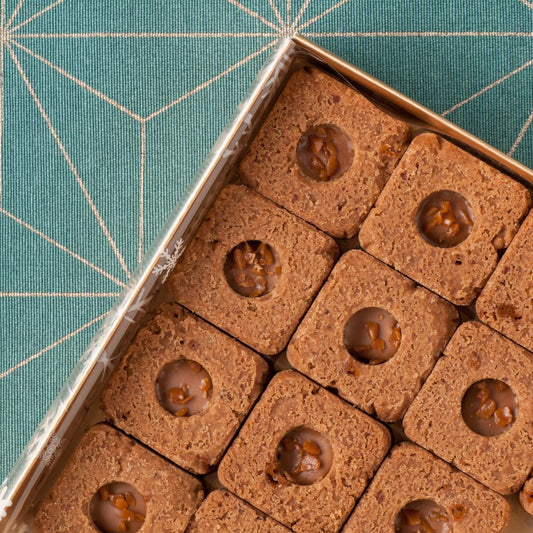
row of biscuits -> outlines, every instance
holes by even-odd
[[[502,530],[509,510],[501,496],[521,488],[533,468],[532,355],[478,322],[462,324],[449,343],[459,320],[453,304],[471,304],[498,263],[498,250],[508,246],[529,206],[529,192],[519,184],[435,135],[423,133],[408,145],[408,127],[376,110],[353,90],[315,69],[303,69],[292,76],[241,164],[241,179],[264,196],[244,186],[230,186],[221,193],[168,281],[170,294],[189,311],[175,304],[165,305],[139,333],[101,397],[105,414],[114,425],[193,474],[203,474],[217,468],[220,481],[236,495],[295,531],[338,531],[372,478],[371,484],[346,525],[344,531],[412,531],[425,522],[436,531]],[[183,531],[203,496],[198,480],[155,455],[105,424],[89,431],[37,516],[35,531],[121,531]],[[237,507],[246,531],[281,531],[285,529],[225,491],[208,496],[188,528],[194,531],[234,520]],[[528,320],[518,301],[490,297],[501,283],[491,278],[477,305],[498,318],[488,324],[521,343],[496,323],[503,318],[521,326]],[[396,445],[376,474],[392,443],[385,423],[402,419],[406,436],[491,488],[485,488],[414,444]],[[271,357],[287,347],[287,357],[292,366],[322,386],[293,371],[276,374],[261,396],[270,367],[255,351]],[[327,233],[337,238],[354,236],[358,231],[363,248],[395,270],[362,251],[348,251],[337,263],[338,245]],[[505,255],[492,278],[505,277],[515,263]],[[100,517],[101,508],[112,516],[113,527]],[[522,230],[508,252],[524,253],[517,241]],[[520,294],[522,278],[509,284]],[[134,467],[142,462],[146,474]]]

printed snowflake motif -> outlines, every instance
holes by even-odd
[[[145,292],[145,288],[142,288],[133,304],[129,308],[124,318],[127,322],[132,323],[134,322],[137,314],[141,312],[146,312],[145,306],[148,306],[152,299],[152,296],[144,296]]]
[[[164,250],[161,255],[162,263],[155,266],[153,270],[153,273],[158,276],[162,274],[162,282],[164,283],[168,277],[170,273],[176,266],[179,259],[183,253],[185,249],[185,244],[183,239],[179,239],[174,246],[172,252],[167,251],[169,250]]]
[[[12,500],[8,499],[7,496],[7,489],[8,491],[7,485],[3,484],[0,488],[0,521],[7,516],[7,514],[6,509],[12,505]]]
[[[46,465],[50,465],[57,454],[59,450],[64,444],[64,439],[55,433],[54,433],[50,439],[47,446],[43,449],[39,455],[41,459]]]

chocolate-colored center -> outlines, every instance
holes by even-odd
[[[248,297],[258,297],[267,294],[274,289],[281,274],[281,266],[277,256],[271,246],[260,241],[245,241],[233,248],[227,257],[224,267],[224,274],[231,288],[239,294]]]
[[[302,171],[310,178],[324,182],[333,180],[341,176],[352,164],[354,153],[353,146],[350,138],[336,126],[323,124],[308,129],[299,139],[296,150],[297,161]]]
[[[121,482],[112,482],[101,487],[93,496],[90,503],[90,516],[97,529],[103,533],[137,532],[142,526],[144,522],[146,514],[146,505],[143,496],[134,487],[127,483]]]
[[[432,245],[445,248],[456,246],[467,238],[473,229],[473,217],[471,208],[466,198],[457,192],[446,190],[442,190],[433,193],[424,199],[420,205],[416,217],[417,227],[422,236]]]
[[[411,502],[401,509],[395,520],[395,533],[452,533],[453,528],[447,513],[445,509],[434,501],[427,499],[422,499]]]
[[[157,399],[162,407],[172,414],[178,417],[186,417],[200,413],[208,404],[212,394],[212,381],[206,370],[196,361],[185,359],[180,359],[164,365],[157,378],[155,386]]]
[[[347,321],[344,331],[344,345],[351,355],[362,363],[375,365],[380,364],[388,360],[395,354],[401,343],[401,330],[395,318],[388,311],[378,308],[372,307],[359,310]]]
[[[475,383],[467,389],[462,401],[462,416],[464,421],[471,430],[482,436],[494,436],[502,434],[508,430],[516,419],[518,412],[518,404],[516,396],[510,386],[502,381],[493,379],[485,379]]]
[[[331,467],[333,456],[332,448],[327,438],[320,433],[304,426],[290,430],[281,440],[276,451],[276,460],[279,471],[288,481],[301,485],[310,485],[325,476]]]

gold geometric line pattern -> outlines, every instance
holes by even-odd
[[[106,225],[84,184],[58,135],[41,103],[34,89],[26,75],[11,45],[8,42],[6,45],[15,64],[17,69],[37,106],[72,173],[74,176],[99,225],[126,275],[130,278],[131,274],[122,255],[119,250]]]
[[[287,0],[286,9],[286,14],[287,18],[286,23],[286,27],[290,27],[291,15],[292,4],[291,0]]]
[[[40,61],[75,83],[111,105],[115,107],[137,121],[143,121],[142,117],[106,95],[77,78],[60,67],[50,62],[50,61],[14,40],[10,42],[19,48],[29,55]]]
[[[12,13],[10,18],[5,26],[6,30],[10,27],[24,3],[25,0],[19,0],[18,4],[17,5]]]
[[[300,31],[327,15],[331,12],[337,9],[350,0],[340,0],[338,3],[325,10],[324,12],[314,17],[298,27],[298,31]]]
[[[179,98],[153,113],[143,120],[148,121],[178,104],[185,99],[198,92],[210,85],[214,82],[225,76],[234,70],[245,64],[275,45],[278,40],[274,40],[261,48],[255,52],[252,53],[220,73],[179,97]]]
[[[64,252],[70,255],[74,258],[113,282],[119,286],[124,288],[127,284],[120,280],[89,261],[75,252],[69,249],[34,227],[1,207],[0,208],[0,213],[6,216],[25,228],[34,233],[47,242],[55,246]]]
[[[154,32],[86,32],[84,33],[17,33],[12,35],[13,38],[21,39],[36,38],[42,39],[53,38],[122,38],[168,38],[172,39],[191,38],[244,38],[267,37],[275,37],[279,36],[279,32],[246,32],[242,33],[224,32],[164,32],[160,33]]]
[[[447,115],[486,92],[500,84],[533,64],[533,58],[519,67],[510,72],[491,83],[467,98],[460,102],[456,104],[441,114],[443,116]]]
[[[42,292],[0,292],[0,298],[20,297],[39,298],[47,297],[45,298],[64,297],[74,298],[97,297],[117,297],[121,294],[118,292],[101,292],[103,293],[95,292],[48,292],[50,293]]]
[[[525,135],[526,132],[533,122],[533,109],[531,113],[529,116],[526,120],[521,129],[518,136],[512,146],[508,153],[509,156],[512,156],[523,139]]]
[[[47,352],[63,343],[104,318],[109,313],[106,312],[88,322],[51,344],[37,352],[10,368],[0,374],[0,380],[4,378],[16,370],[26,365],[30,362],[38,358]]]
[[[46,7],[32,16],[11,29],[12,33],[13,32],[17,30],[23,26],[34,20],[45,13],[46,12],[52,9],[65,0],[57,0],[57,1],[50,5]]]
[[[293,31],[298,23],[301,19],[308,7],[311,1],[312,0],[305,0],[295,18],[290,25],[290,30]]]
[[[285,25],[285,23],[278,9],[273,0],[268,0],[268,1],[273,12],[275,16],[282,26],[283,28]]]
[[[236,0],[227,0],[227,2],[235,6],[249,15],[275,30],[279,31],[281,29],[275,25],[256,12],[245,6]]]
[[[460,31],[456,32],[438,31],[405,31],[401,32],[385,31],[372,31],[368,32],[302,32],[303,36],[312,38],[323,37],[347,37],[351,38],[364,37],[370,38],[383,37],[471,37],[523,37],[528,38],[533,37],[533,32],[490,31]],[[301,29],[303,26],[297,29]]]

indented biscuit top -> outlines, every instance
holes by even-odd
[[[365,411],[387,422],[399,420],[417,393],[458,324],[458,313],[452,305],[363,251],[350,250],[340,258],[288,345],[287,356],[290,363],[302,372],[326,387],[334,387],[341,396]]]
[[[533,367],[533,358],[530,353],[479,322],[467,322],[460,326],[445,349],[445,355],[440,359],[403,419],[404,430],[408,437],[501,494],[508,494],[519,490],[533,467],[533,389],[532,385]]]
[[[321,531],[328,533],[338,531],[390,446],[390,435],[386,427],[296,372],[284,371],[275,375],[222,460],[218,471],[221,482],[233,492],[297,532]]]
[[[202,500],[203,494],[201,483],[195,478],[108,425],[100,424],[90,429],[82,439],[37,514],[34,523],[34,532],[39,533],[78,531],[84,533],[94,533],[96,523],[102,531],[112,531],[118,519],[118,531],[127,524],[131,524],[128,530],[165,531],[184,532],[191,516]]]
[[[233,184],[222,191],[169,278],[169,292],[180,303],[263,354],[272,355],[281,351],[286,345],[293,331],[329,272],[338,254],[338,249],[334,240],[245,186]]]
[[[101,402],[104,413],[114,424],[179,465],[195,473],[203,474],[215,468],[223,453],[261,391],[268,372],[268,365],[260,356],[237,341],[176,304],[164,304],[141,330],[120,363],[103,392]]]
[[[410,533],[414,531],[429,531],[437,533],[466,532],[472,533],[486,531],[498,533],[506,526],[511,510],[506,500],[500,496],[421,448],[411,443],[401,443],[394,447],[383,463],[342,531],[346,533]]]
[[[408,276],[456,304],[463,305],[471,303],[483,287],[498,261],[498,251],[509,245],[530,205],[530,195],[525,187],[468,153],[434,134],[427,133],[417,136],[406,152],[361,229],[359,237],[364,249]]]
[[[355,234],[406,147],[409,136],[407,125],[383,113],[355,90],[320,70],[306,66],[292,75],[244,157],[240,166],[240,175],[244,183],[326,232],[336,237],[349,237]]]

